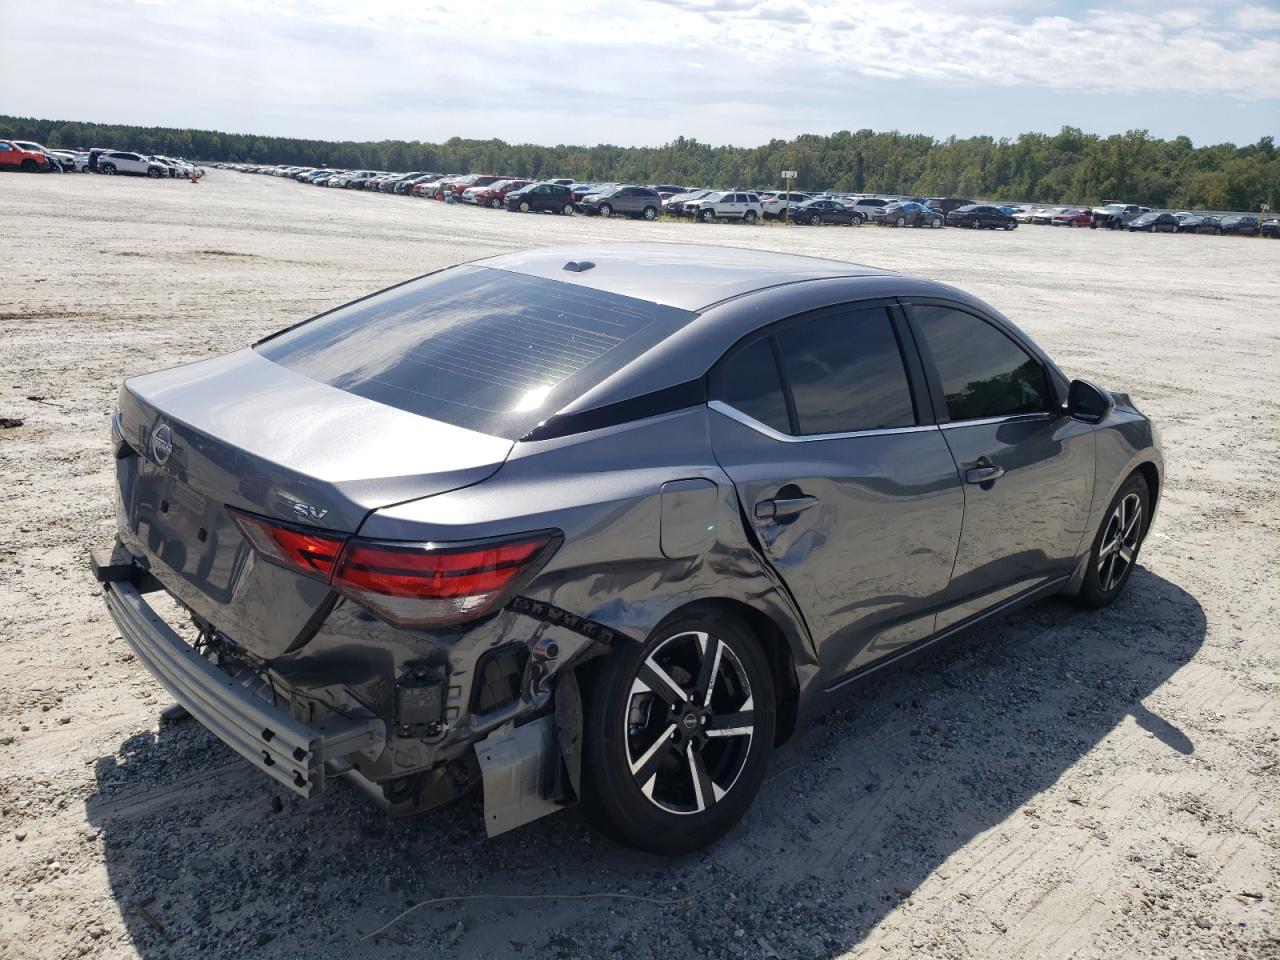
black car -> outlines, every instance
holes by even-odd
[[[1179,231],[1181,223],[1172,213],[1146,213],[1132,220],[1127,227],[1128,232],[1164,232],[1175,233]]]
[[[930,197],[920,201],[930,208],[937,211],[945,216],[957,209],[975,204],[971,199],[954,197]]]
[[[911,226],[916,227],[926,226],[932,229],[937,229],[943,227],[943,216],[935,210],[915,201],[893,202],[874,211],[872,216],[875,223],[880,226],[893,225],[899,227]]]
[[[1014,217],[993,206],[977,204],[969,204],[952,210],[946,216],[946,220],[949,225],[976,228],[1002,228],[1008,230],[1016,229],[1017,223]]]
[[[800,204],[792,208],[791,217],[796,224],[819,225],[824,223],[850,225],[863,222],[863,216],[840,202],[828,199],[814,199]]]
[[[1257,236],[1260,230],[1260,220],[1256,215],[1247,214],[1224,217],[1221,221],[1218,233],[1245,236]]]
[[[1280,220],[1273,218],[1262,221],[1261,228],[1261,236],[1270,238],[1280,239]]]
[[[522,212],[549,211],[555,213],[569,215],[574,214],[574,204],[571,187],[566,185],[549,182],[538,182],[509,193],[504,197],[507,211]]]

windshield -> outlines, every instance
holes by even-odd
[[[257,353],[302,375],[380,403],[491,435],[514,440],[690,321],[694,314],[649,302],[597,291],[572,284],[479,266],[462,266],[420,278],[298,325],[256,344]]]

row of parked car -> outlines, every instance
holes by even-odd
[[[142,176],[154,179],[169,178],[190,178],[203,176],[203,169],[185,159],[102,148],[93,148],[82,151],[53,150],[31,141],[0,139],[0,168],[24,172],[71,172]]]
[[[316,186],[396,194],[522,212],[548,212],[564,215],[581,214],[655,220],[664,215],[708,222],[754,222],[783,219],[802,225],[874,225],[938,229],[944,226],[1012,230],[1023,224],[1122,229],[1134,231],[1227,233],[1277,235],[1277,222],[1248,215],[1221,217],[1188,213],[1158,213],[1134,204],[1110,203],[1096,207],[1032,207],[1013,204],[981,204],[964,197],[910,197],[821,192],[698,189],[672,184],[583,183],[570,178],[539,180],[482,174],[446,175],[431,171],[397,172],[241,164],[214,164],[224,168],[293,179]]]

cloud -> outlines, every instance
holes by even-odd
[[[1251,5],[1239,8],[1231,15],[1231,22],[1241,30],[1262,32],[1273,31],[1280,31],[1280,10]]]

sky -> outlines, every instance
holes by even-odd
[[[302,0],[0,0],[0,115],[182,127],[325,139],[441,141],[455,136],[539,143],[659,145],[681,135],[716,144],[754,145],[798,135],[870,128],[945,137],[1056,131],[1065,124],[1104,134],[1140,128],[1162,138],[1185,134],[1198,144],[1256,142],[1262,135],[1280,136],[1280,0],[1115,0],[1105,6],[1053,0],[644,0],[488,0],[381,0],[375,3]]]

